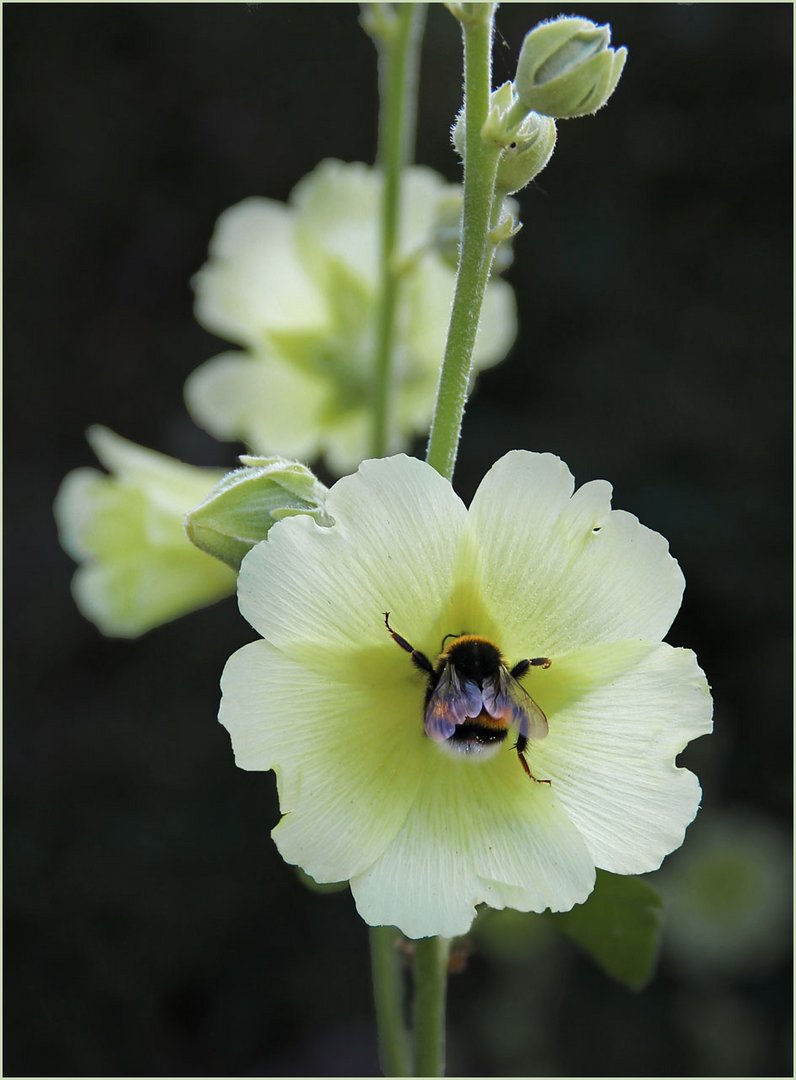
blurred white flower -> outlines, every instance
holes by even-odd
[[[224,476],[223,470],[190,466],[123,439],[106,428],[95,425],[86,433],[93,450],[109,474],[90,468],[75,469],[64,478],[53,507],[63,548],[80,564],[71,584],[79,611],[107,636],[136,637],[150,629],[235,592],[235,571],[191,545],[184,531],[184,514],[205,498],[212,487]]]
[[[296,186],[287,205],[265,198],[249,198],[221,214],[210,245],[209,260],[193,279],[196,317],[204,327],[242,347],[243,351],[226,352],[203,364],[188,379],[185,391],[188,407],[197,422],[219,439],[242,440],[259,453],[278,453],[306,460],[323,455],[332,470],[346,473],[368,454],[373,395],[375,319],[379,285],[379,247],[382,180],[378,171],[363,164],[325,160]],[[442,254],[442,229],[450,215],[451,197],[461,191],[427,168],[413,167],[405,170],[397,258],[402,268],[396,334],[393,450],[428,427],[446,338],[455,279],[454,270]],[[513,292],[505,282],[493,278],[487,291],[474,358],[476,371],[502,360],[513,342],[517,326]]]

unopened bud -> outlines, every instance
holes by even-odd
[[[538,25],[526,35],[520,54],[514,85],[518,96],[525,108],[553,118],[572,118],[592,114],[605,104],[617,85],[627,56],[627,48],[614,49],[610,47],[611,31],[609,25],[599,26],[586,19],[574,17],[563,17]]]
[[[515,134],[513,142],[503,149],[498,166],[496,182],[497,190],[510,194],[521,190],[545,168],[551,158],[556,142],[556,126],[552,118],[532,112],[528,114]]]
[[[502,148],[499,160],[496,182],[497,190],[505,194],[513,193],[525,187],[549,162],[556,143],[556,128],[553,119],[527,110],[517,97],[513,85],[507,81],[491,94],[488,114],[481,131],[482,138]],[[450,133],[453,144],[463,161],[465,156],[465,112],[462,108]]]
[[[266,537],[272,525],[283,518],[299,514],[311,515],[320,525],[329,525],[333,522],[324,509],[327,490],[306,466],[277,457],[266,458],[241,456],[243,467],[226,475],[202,503],[185,516],[185,531],[194,545],[236,569],[251,548]]]

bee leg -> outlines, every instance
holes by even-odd
[[[390,626],[389,621],[389,612],[383,613],[386,627],[394,641],[403,649],[411,655],[411,658],[416,667],[426,674],[433,674],[434,669],[432,664],[425,655],[417,650],[401,636],[394,631]]]
[[[538,666],[546,669],[551,666],[552,660],[546,657],[540,657],[531,659],[524,659],[518,662],[510,671],[511,675],[517,680],[527,673],[528,669],[532,666]]]
[[[526,759],[524,755],[527,748],[528,739],[525,735],[520,734],[515,745],[515,749],[522,767],[528,777],[537,783],[551,785],[550,779],[537,779],[531,772]]]

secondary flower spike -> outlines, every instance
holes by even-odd
[[[661,642],[680,605],[684,579],[663,538],[626,513],[610,509],[610,485],[596,480],[577,490],[565,464],[552,455],[515,451],[502,458],[484,478],[468,511],[448,482],[426,464],[404,456],[367,461],[331,489],[325,507],[335,525],[322,528],[306,516],[281,521],[243,560],[238,588],[241,611],[262,637],[231,656],[223,674],[220,718],[231,734],[238,766],[276,772],[283,817],[272,835],[283,857],[319,882],[349,881],[360,915],[371,925],[395,925],[411,938],[467,933],[479,903],[528,911],[567,910],[590,895],[597,867],[626,875],[654,870],[680,842],[701,801],[698,780],[674,760],[690,740],[711,731],[711,694],[693,653]]]

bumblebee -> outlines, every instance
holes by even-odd
[[[436,666],[389,625],[389,612],[384,612],[385,625],[392,639],[410,655],[413,663],[428,679],[424,705],[424,728],[426,735],[452,753],[492,755],[505,740],[512,726],[518,731],[515,747],[520,764],[528,777],[537,782],[550,784],[550,780],[538,780],[531,772],[525,756],[529,739],[542,739],[548,732],[548,722],[544,713],[519,682],[531,667],[550,668],[552,661],[544,657],[521,660],[509,668],[498,648],[488,638],[466,633],[446,635]]]

